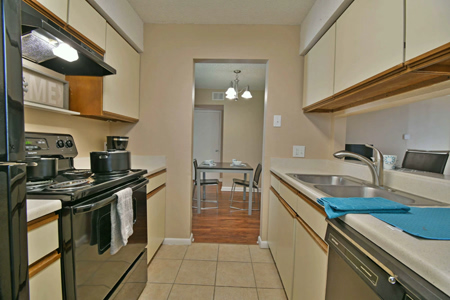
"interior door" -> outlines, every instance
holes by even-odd
[[[199,164],[205,160],[212,159],[216,162],[220,162],[221,160],[222,127],[222,111],[211,110],[195,109],[194,114],[194,141],[193,139],[194,147],[194,159],[197,159]],[[219,173],[206,173],[206,179],[219,179],[220,175]]]

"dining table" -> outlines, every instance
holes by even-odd
[[[252,210],[253,176],[253,168],[247,163],[241,163],[240,165],[236,165],[231,162],[217,162],[210,164],[202,163],[198,165],[197,170],[197,186],[200,187],[201,179],[206,179],[206,173],[244,173],[244,180],[247,180],[247,174],[249,178],[248,215],[252,215]],[[201,212],[201,188],[197,188],[197,213],[200,214]],[[246,197],[246,187],[244,187],[243,201]],[[206,195],[206,188],[207,187],[203,186],[203,195]]]

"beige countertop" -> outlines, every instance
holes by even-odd
[[[364,214],[349,214],[340,218],[343,221],[391,255],[447,294],[450,295],[450,241],[434,240],[421,239],[408,234],[370,215]],[[308,160],[297,164],[289,163],[280,159],[272,160],[271,171],[302,193],[314,200],[322,197],[327,196],[318,190],[303,184],[285,174],[290,173],[313,174],[348,175],[368,181],[367,174],[359,176],[358,172],[347,172],[341,173],[336,169],[330,168],[326,160]],[[447,196],[450,192],[450,186],[449,184]],[[434,198],[432,194],[428,198]]]
[[[63,207],[60,200],[50,200],[36,199],[34,200],[27,200],[27,222],[29,222],[33,220],[43,216],[59,210]]]

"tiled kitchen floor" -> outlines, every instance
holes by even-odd
[[[148,268],[148,283],[139,300],[181,299],[186,300],[192,299],[199,300],[207,299],[228,300],[259,300],[285,300],[286,298],[278,273],[269,250],[260,248],[256,245],[209,244],[205,243],[195,243],[190,246],[170,245],[162,245]]]

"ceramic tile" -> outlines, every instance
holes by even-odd
[[[125,283],[119,292],[114,298],[114,300],[123,300],[134,299],[138,299],[140,293],[144,291],[143,290],[146,285],[145,283]]]
[[[272,263],[253,263],[253,268],[255,276],[256,284],[258,288],[283,288],[276,266]]]
[[[240,287],[255,287],[255,279],[253,274],[252,265],[251,263],[229,262],[218,262],[217,271],[216,284],[217,286]]]
[[[220,244],[219,247],[219,253],[218,260],[221,261],[246,262],[251,262],[249,247],[248,245],[240,245],[224,244]]]
[[[157,252],[155,258],[160,259],[183,259],[187,250],[188,246],[182,245],[162,245]]]
[[[168,297],[172,287],[172,284],[163,284],[147,283],[147,284],[140,297],[139,300],[167,300]]]
[[[243,300],[258,300],[258,298],[256,288],[251,288],[229,287],[216,287],[215,289],[215,293],[214,300],[232,300],[236,299]]]
[[[189,246],[184,259],[189,260],[206,260],[217,261],[218,255],[218,249],[219,245],[217,244],[201,243],[195,243]]]
[[[154,259],[151,263],[148,268],[148,282],[157,283],[172,283],[174,282],[180,267],[182,260],[172,260],[158,259]]]
[[[181,265],[178,275],[174,283],[185,284],[210,285],[215,285],[216,267],[217,262],[208,261],[204,261],[184,260]]]
[[[273,259],[269,249],[262,249],[257,245],[250,245],[249,248],[252,262],[272,263],[273,263]]]
[[[214,297],[214,286],[188,285],[181,285],[175,284],[173,287],[168,299],[171,300],[212,300]]]
[[[259,289],[258,287],[258,292],[259,300],[287,300],[285,293],[283,289]]]

